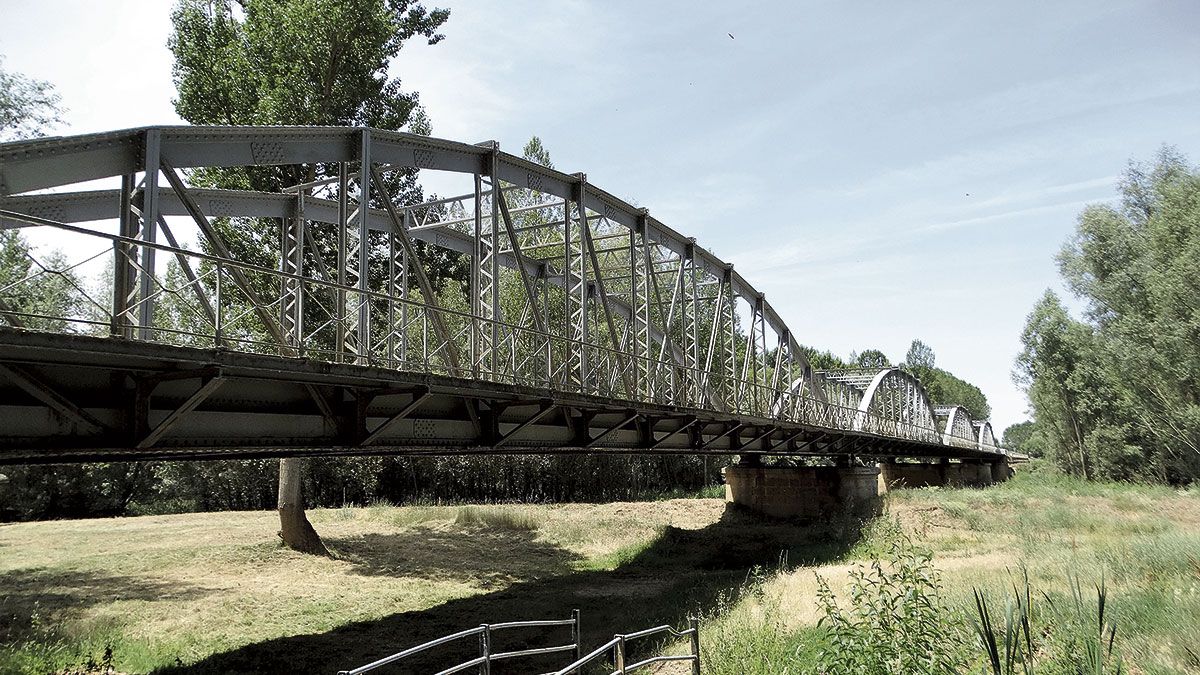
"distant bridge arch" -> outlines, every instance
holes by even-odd
[[[975,424],[967,408],[960,405],[951,405],[949,406],[939,406],[935,409],[935,413],[939,419],[943,421],[942,434],[942,443],[948,446],[964,448],[973,448],[978,447],[979,441],[976,435]]]

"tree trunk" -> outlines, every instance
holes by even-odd
[[[321,555],[329,555],[320,537],[308,520],[304,511],[301,480],[303,464],[300,458],[280,459],[278,502],[278,510],[280,518],[280,529],[279,534],[285,545],[299,552]]]

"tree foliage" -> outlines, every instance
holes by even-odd
[[[856,354],[852,353],[850,359],[856,367],[866,369],[883,369],[891,367],[891,363],[887,356],[881,350],[875,349],[868,349]]]
[[[61,99],[50,83],[27,77],[21,74],[7,71],[3,68],[3,60],[0,56],[0,142],[23,139],[43,134],[45,130],[61,122]]]
[[[1088,206],[1079,217],[1076,231],[1057,258],[1066,285],[1085,303],[1084,321],[1074,320],[1050,292],[1037,304],[1027,323],[1016,371],[1017,381],[1026,386],[1036,421],[1034,437],[1044,440],[1048,454],[1067,470],[1090,476],[1190,481],[1200,476],[1200,173],[1175,151],[1165,147],[1151,164],[1131,164],[1119,185],[1121,204]]]
[[[1042,445],[1038,442],[1040,438],[1035,438],[1036,426],[1033,421],[1027,420],[1008,426],[1003,433],[1001,443],[1002,447],[1033,457],[1042,457],[1044,453]]]
[[[929,345],[918,339],[914,339],[911,344],[905,358],[905,364],[910,367],[921,367],[930,369],[934,368],[936,359],[933,349]]]
[[[255,124],[365,126],[397,130],[407,124],[418,105],[417,94],[402,91],[400,80],[390,75],[388,67],[408,40],[421,35],[432,45],[444,38],[438,31],[450,15],[447,9],[426,10],[422,4],[403,0],[243,0],[235,5],[231,0],[181,0],[172,14],[174,32],[168,43],[175,56],[174,77],[177,90],[176,109],[183,118],[194,123],[238,125]]]
[[[935,367],[936,356],[931,346],[918,339],[913,339],[902,366],[918,377],[934,405],[961,405],[967,408],[973,419],[986,419],[990,417],[991,409],[986,397],[980,388],[958,377],[946,370]]]

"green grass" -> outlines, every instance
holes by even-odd
[[[1032,586],[1062,606],[1069,604],[1071,578],[1078,579],[1086,594],[1091,584],[1107,584],[1109,612],[1118,627],[1116,646],[1132,673],[1200,673],[1200,518],[1200,497],[1193,491],[1177,491],[1159,486],[1085,482],[1038,469],[1018,473],[1014,480],[986,489],[952,489],[930,488],[896,491],[889,496],[889,517],[898,519],[906,531],[935,552],[934,564],[942,570],[943,598],[966,624],[974,611],[972,593],[978,588],[1002,610],[1014,584],[1021,584],[1020,567],[1028,568]],[[814,592],[812,569],[805,568],[780,574],[764,585],[758,595],[717,616],[711,630],[720,635],[747,635],[747,644],[756,644],[763,634],[773,634],[778,642],[794,647],[792,655],[781,655],[769,665],[738,670],[722,667],[711,672],[757,675],[780,672],[809,672],[823,644],[813,625],[819,617],[806,602]],[[816,569],[820,574],[838,578],[850,563],[881,558],[887,527],[867,527],[862,538],[838,563]]]

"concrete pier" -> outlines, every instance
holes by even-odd
[[[771,517],[789,519],[812,519],[843,515],[867,517],[878,514],[881,504],[878,482],[880,471],[878,467],[829,467],[758,466],[739,464],[723,468],[726,485],[726,502]]]

